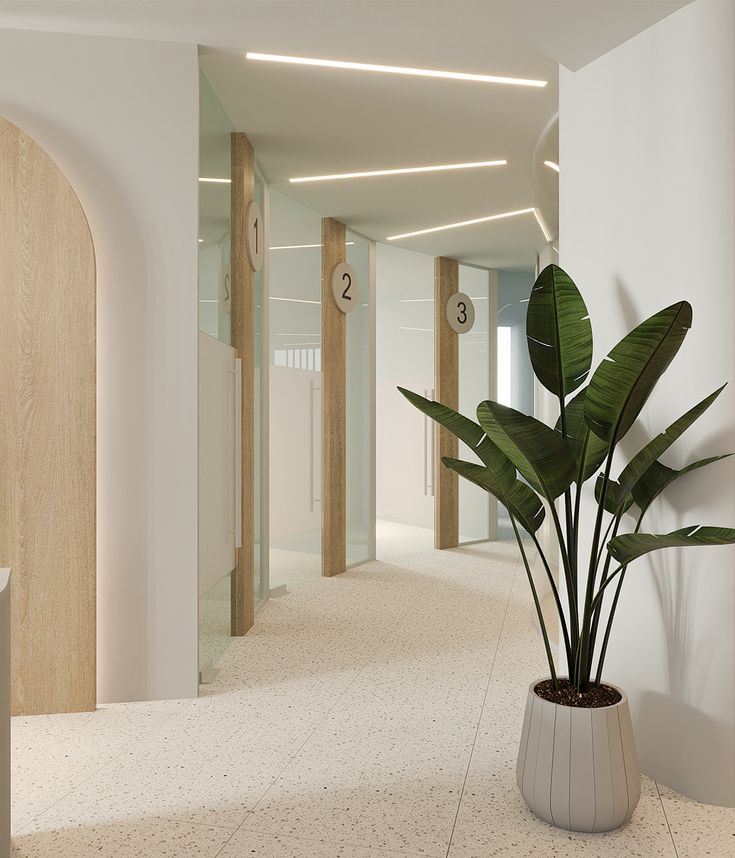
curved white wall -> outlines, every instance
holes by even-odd
[[[0,113],[33,136],[61,168],[79,196],[90,223],[97,256],[98,280],[98,700],[107,701],[193,696],[197,694],[197,257],[198,65],[196,46],[118,39],[0,30]]]
[[[735,428],[732,417],[735,400],[735,268],[733,254],[735,216],[733,39],[735,18],[733,3],[698,0],[576,73],[560,70],[560,216],[561,264],[583,289],[593,320],[597,361],[638,321],[681,298],[692,301],[695,321],[683,347],[646,408],[623,450],[627,455],[727,379],[732,386],[666,457],[675,467],[707,454],[735,451]],[[706,802],[735,805],[735,548],[706,548],[660,552],[630,568],[608,659],[608,678],[626,687],[631,699],[642,770],[675,789]],[[649,529],[671,530],[687,523],[735,524],[734,462],[730,460],[682,480],[647,520]]]

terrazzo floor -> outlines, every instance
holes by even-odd
[[[221,660],[219,675],[198,700],[104,706],[95,713],[13,719],[13,856],[156,858],[162,856],[241,858],[418,858],[490,858],[494,856],[669,856],[679,858],[735,856],[735,810],[700,806],[645,779],[639,808],[626,828],[608,835],[573,835],[540,822],[528,812],[515,786],[514,766],[527,683],[544,673],[542,650],[532,621],[525,577],[510,543],[478,545],[437,553],[419,535],[393,528],[381,542],[381,559],[329,580],[312,577],[293,592],[266,604],[249,636],[234,641]]]

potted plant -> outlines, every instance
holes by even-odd
[[[592,361],[592,327],[584,300],[570,277],[556,264],[543,269],[532,289],[527,312],[527,340],[533,371],[542,385],[558,398],[559,417],[554,428],[493,400],[478,405],[476,422],[443,405],[399,387],[411,403],[470,447],[479,459],[477,463],[443,457],[443,464],[496,497],[507,509],[531,589],[549,667],[549,676],[530,685],[517,767],[517,783],[530,809],[544,820],[572,831],[607,831],[628,821],[640,797],[640,777],[627,698],[622,690],[603,681],[605,658],[621,590],[630,563],[648,552],[671,547],[719,545],[735,542],[735,528],[692,525],[663,535],[641,532],[643,518],[654,500],[678,477],[725,457],[714,456],[695,461],[678,471],[666,466],[659,459],[685,430],[712,405],[724,386],[705,397],[635,454],[613,479],[614,450],[636,420],[656,384],[677,353],[692,323],[692,306],[683,300],[654,314],[623,338],[589,377]],[[531,566],[535,553],[547,577],[558,615],[567,675],[558,676]],[[558,585],[536,534],[548,511],[558,540],[562,586]],[[596,505],[591,545],[580,545],[581,500],[584,484],[593,478]],[[627,520],[635,521],[631,533],[620,532]]]

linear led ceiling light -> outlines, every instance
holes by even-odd
[[[460,222],[453,223],[434,227],[416,231],[387,237],[388,241],[397,240],[447,230],[488,222],[530,213],[536,210],[533,208],[526,208],[520,210],[502,213]]]
[[[428,166],[357,172],[293,178],[288,181],[292,183],[302,183],[372,177],[435,172],[507,165],[507,160],[489,161]]]
[[[553,161],[548,160],[544,160],[544,165],[550,168],[559,174],[560,170],[559,164]]]
[[[322,243],[316,243],[314,244],[284,245],[282,246],[273,246],[269,247],[269,250],[303,249],[314,248],[318,248],[322,247]],[[353,246],[356,242],[346,242],[345,245],[348,246]]]
[[[245,56],[250,60],[323,67],[327,68],[418,76],[520,86],[535,87],[544,87],[548,81],[489,75],[416,68],[313,58],[290,56],[253,52],[247,52]]]
[[[229,184],[231,184],[231,178],[201,177],[197,180],[201,183]]]

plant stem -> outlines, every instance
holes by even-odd
[[[558,688],[558,682],[546,626],[536,588],[522,541],[514,517],[508,509],[509,515],[520,551],[531,589],[544,643],[554,689]]]
[[[566,538],[566,542],[572,579],[576,588],[577,576],[577,561],[574,536],[571,492],[568,488],[564,493]],[[562,390],[559,395],[561,434],[564,439],[568,439],[568,433],[565,403],[565,396]]]
[[[596,678],[596,684],[600,683],[609,640],[616,610],[627,568],[627,564],[622,570],[618,582],[608,618],[599,657]],[[646,509],[643,509],[638,518],[634,532],[635,534],[639,532]],[[603,575],[604,580],[602,582],[603,586],[607,580],[607,572],[609,568],[611,556],[608,551],[608,557]],[[601,601],[596,613],[596,620],[601,616],[602,603]],[[596,626],[593,632],[597,632]]]
[[[564,569],[567,588],[567,596],[569,601],[570,619],[570,631],[572,648],[575,649],[579,638],[579,622],[576,587],[572,577],[568,554],[565,544],[560,522],[554,502],[550,500],[549,505],[557,536]]]
[[[582,621],[582,627],[578,670],[574,685],[581,691],[585,691],[589,680],[589,672],[586,667],[588,661],[590,628],[590,620],[592,601],[592,593],[594,588],[597,568],[599,562],[598,555],[606,496],[609,483],[615,445],[615,437],[613,437],[607,458],[600,495],[590,556],[590,561],[585,596],[585,603]]]
[[[566,621],[557,586],[552,572],[539,542],[535,534],[530,534],[544,567],[549,580],[559,616],[564,640],[568,671],[571,672],[572,668],[572,650]]]

